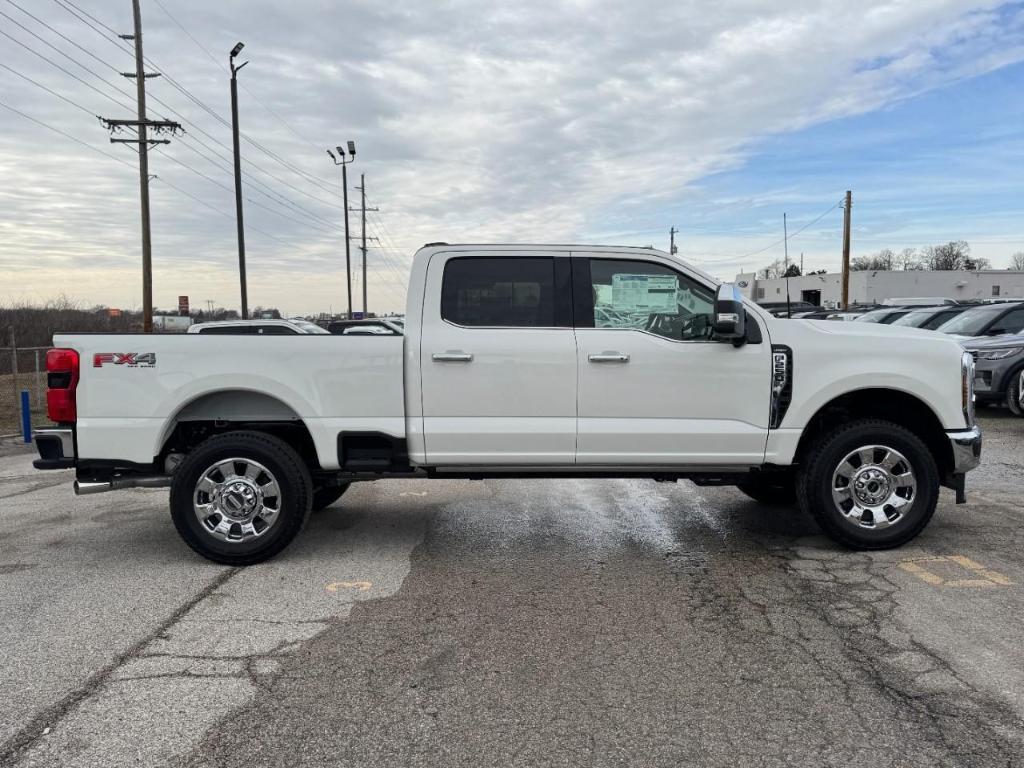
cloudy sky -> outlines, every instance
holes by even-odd
[[[424,242],[602,242],[667,247],[669,226],[679,228],[680,254],[724,279],[782,257],[782,213],[790,221],[790,255],[812,269],[838,267],[843,193],[853,189],[854,254],[963,239],[1000,269],[1024,244],[1024,4],[965,0],[762,1],[750,0],[475,2],[330,2],[326,0],[142,0],[146,56],[160,78],[148,80],[151,117],[179,120],[186,131],[150,156],[155,302],[165,308],[187,293],[195,304],[238,305],[227,53],[239,39],[246,42],[240,92],[250,306],[271,304],[293,314],[343,308],[345,288],[340,176],[324,149],[354,139],[359,153],[350,169],[350,205],[363,172],[370,206],[370,310],[400,310],[409,256]],[[134,84],[116,73],[135,69],[126,44],[113,33],[131,31],[130,0],[0,0],[0,303],[43,300],[63,294],[83,304],[141,305],[137,162],[128,145],[112,145],[96,117],[131,117]]]

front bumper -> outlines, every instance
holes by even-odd
[[[969,429],[946,432],[951,444],[953,459],[952,474],[962,474],[979,466],[980,462],[982,446],[982,433],[980,428],[976,425]]]
[[[76,456],[74,441],[74,434],[72,428],[52,428],[35,430],[35,444],[40,457],[32,462],[36,469],[45,470],[74,468]]]
[[[956,504],[962,504],[966,502],[966,487],[965,480],[967,472],[979,466],[982,446],[982,435],[980,427],[976,425],[969,429],[946,432],[950,441],[953,461],[952,469],[945,477],[942,484],[954,490],[956,494]]]

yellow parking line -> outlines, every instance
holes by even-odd
[[[355,589],[361,592],[369,590],[372,586],[372,582],[368,581],[337,581],[329,583],[325,586],[326,591],[334,593],[341,589]]]
[[[916,576],[923,581],[934,586],[981,588],[1012,585],[1010,579],[1004,575],[986,567],[963,555],[950,555],[914,558],[902,561],[897,565],[903,570]],[[973,578],[957,579],[946,579],[926,568],[920,563],[952,563],[969,572]]]

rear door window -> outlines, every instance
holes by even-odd
[[[448,260],[444,270],[441,300],[441,314],[443,319],[458,326],[477,327],[556,327],[555,270],[555,259],[550,257],[466,257]]]
[[[252,326],[243,326],[213,326],[208,328],[200,329],[199,334],[228,335],[250,335],[255,334],[255,328]]]
[[[293,329],[286,326],[276,325],[265,325],[263,326],[257,326],[257,333],[261,335],[296,335],[297,332]]]
[[[1024,306],[1013,310],[1009,312],[997,321],[993,325],[987,332],[989,334],[1016,333],[1024,329]]]

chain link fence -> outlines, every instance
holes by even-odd
[[[22,391],[28,391],[31,422],[34,427],[48,423],[46,412],[46,398],[47,378],[45,362],[47,347],[33,347],[21,348],[8,346],[0,348],[0,437],[20,436],[22,423],[21,408]]]

